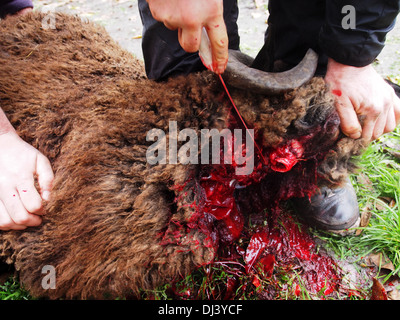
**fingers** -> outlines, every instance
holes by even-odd
[[[36,166],[36,173],[38,177],[38,182],[42,199],[46,201],[48,201],[50,197],[50,193],[52,188],[52,184],[54,179],[54,174],[51,165],[49,161],[43,154],[39,153],[37,157]]]
[[[20,229],[24,227],[37,226],[42,222],[40,215],[44,215],[43,205],[42,200],[49,200],[49,197],[54,177],[49,160],[37,150],[25,142],[14,132],[0,135],[0,200],[1,204],[0,209],[0,228],[5,229]],[[37,175],[38,189],[35,186],[35,175]]]
[[[370,141],[376,137],[375,134],[379,134],[378,133],[382,134],[383,129],[381,128],[382,126],[380,123],[378,126],[376,125],[378,118],[379,117],[375,114],[369,114],[368,116],[367,114],[363,127],[362,134],[362,138],[368,141]]]
[[[161,0],[147,0],[151,12],[154,19],[163,23],[169,29],[174,30],[178,29],[178,39],[181,46],[186,52],[197,52],[200,47],[202,27],[206,28],[209,36],[212,54],[212,68],[208,67],[218,74],[224,73],[228,59],[228,37],[223,15],[223,0],[173,0],[169,1]]]
[[[229,42],[226,28],[223,18],[214,21],[206,26],[207,32],[210,40],[212,52],[213,62],[213,69],[217,74],[221,74],[225,71],[228,60],[228,46]]]
[[[225,24],[223,18],[217,19],[206,25],[207,34],[210,40],[212,55],[212,70],[219,75],[225,71],[228,60],[228,46],[229,42]],[[182,28],[178,29],[178,40],[183,49],[187,52],[194,52],[198,51],[200,46],[202,25],[198,25],[190,28]]]
[[[1,202],[4,206],[3,211],[5,210],[7,216],[8,215],[12,222],[6,223],[6,225],[10,226],[14,229],[17,225],[19,230],[24,227],[31,227],[40,225],[42,221],[41,217],[35,214],[30,213],[26,210],[20,197],[16,189],[14,192],[8,196],[2,198]]]
[[[378,139],[382,135],[386,133],[390,132],[394,130],[398,124],[400,119],[400,110],[399,105],[400,101],[395,94],[393,89],[391,87],[387,95],[389,98],[384,101],[384,106],[380,109],[382,110],[379,114],[374,125],[373,131],[371,139]]]
[[[29,213],[35,214],[38,215],[43,215],[44,213],[42,202],[42,199],[39,194],[34,185],[33,180],[31,182],[22,186],[17,187],[18,194],[21,201],[25,210]]]
[[[343,132],[350,137],[355,139],[362,138],[369,141],[379,138],[382,134],[393,131],[400,122],[400,100],[396,95],[394,90],[377,72],[371,64],[364,67],[355,67],[341,64],[329,58],[325,81],[330,88],[332,93],[335,97],[335,103],[341,122],[341,128]]]
[[[394,99],[394,105],[393,109],[396,125],[396,126],[400,124],[400,98],[398,97],[397,97],[395,93],[393,93]]]
[[[229,42],[225,25],[223,19],[220,23],[214,24],[210,27],[208,26],[206,27],[208,35],[210,40],[212,55],[212,69],[216,74],[221,74],[225,71],[228,60],[228,44]],[[200,27],[178,29],[178,38],[179,42],[183,49],[187,52],[195,52],[199,50],[201,38],[201,25]]]
[[[23,182],[23,184],[15,189],[9,189],[6,191],[2,190],[2,198],[0,202],[0,230],[21,230],[26,228],[40,225],[42,221],[40,215],[44,214],[42,203],[42,200],[34,185],[33,178],[32,181]]]
[[[354,139],[360,138],[362,134],[362,129],[360,124],[356,113],[352,103],[348,98],[344,97],[344,98],[337,99],[336,103],[336,107],[341,121],[341,128],[343,133],[348,136]]]
[[[360,105],[355,100],[354,102],[346,95],[336,97],[336,106],[341,122],[341,126],[342,132],[353,139],[357,139],[361,137],[367,141],[371,141],[377,139],[384,134],[393,131],[400,122],[400,100],[395,94],[391,87],[390,90],[386,90],[385,98],[381,101],[376,101],[369,99],[365,99],[364,105]],[[359,115],[363,120],[361,124],[358,118]]]
[[[0,229],[1,231],[16,230],[22,230],[26,228],[26,226],[18,225],[14,223],[14,222],[9,215],[2,201],[0,201]]]
[[[388,113],[387,113],[385,126],[384,131],[383,133],[387,133],[393,131],[396,127],[397,126],[396,122],[396,118],[394,110],[394,108],[393,108],[391,109],[390,109]]]

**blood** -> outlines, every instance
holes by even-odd
[[[227,266],[230,275],[235,274],[235,278],[228,281],[225,293],[221,297],[231,297],[243,273],[251,277],[250,283],[260,290],[265,279],[273,280],[276,270],[292,273],[294,269],[301,280],[294,280],[294,294],[298,296],[300,292],[300,285],[312,293],[322,293],[329,295],[337,290],[341,279],[340,273],[333,259],[319,252],[314,240],[307,231],[307,226],[300,224],[290,215],[281,209],[282,202],[295,197],[309,197],[316,191],[318,176],[317,169],[319,164],[325,157],[330,149],[329,141],[320,142],[320,138],[334,130],[340,124],[333,118],[324,126],[317,126],[300,137],[293,137],[274,147],[262,147],[262,135],[256,132],[252,138],[257,150],[254,160],[254,168],[250,175],[236,175],[237,164],[232,158],[232,164],[223,164],[224,150],[220,151],[221,165],[201,165],[199,175],[196,179],[198,188],[196,201],[193,205],[195,212],[186,227],[190,229],[197,228],[208,236],[203,246],[212,246],[217,254],[216,263],[236,263],[244,268]],[[240,114],[232,113],[229,118],[229,129],[239,128],[248,129]],[[181,228],[186,226],[173,226],[164,235],[171,234],[176,238],[182,237]],[[265,295],[272,298],[275,290],[281,290],[277,284],[274,289]],[[243,138],[241,151],[245,154],[246,146]],[[232,149],[236,141],[231,141],[227,146]],[[248,284],[242,284],[245,289]]]
[[[250,242],[246,250],[245,260],[246,266],[246,272],[249,273],[254,264],[259,258],[268,244],[269,238],[269,234],[264,231],[260,231],[256,233],[251,237]]]
[[[256,287],[260,286],[260,276],[257,270],[262,270],[261,277],[271,278],[275,268],[303,268],[301,276],[310,293],[317,293],[321,291],[327,296],[337,289],[340,278],[334,261],[330,258],[317,253],[317,247],[313,239],[304,227],[300,227],[290,216],[281,219],[281,211],[279,205],[282,201],[295,197],[309,196],[315,191],[317,178],[316,167],[318,162],[314,158],[308,159],[303,158],[308,154],[306,146],[313,136],[309,136],[292,139],[274,148],[267,148],[263,149],[264,157],[269,160],[266,166],[260,158],[256,157],[253,172],[247,176],[237,176],[234,169],[237,164],[205,166],[200,175],[200,185],[203,191],[203,205],[204,214],[211,216],[214,221],[213,230],[215,238],[214,244],[220,259],[237,260],[243,260],[245,273],[254,274],[252,282]],[[269,214],[263,216],[268,222],[268,226],[262,226],[255,231],[249,227],[249,213],[258,213],[263,212],[266,208],[270,209]],[[244,249],[237,244],[241,241],[247,241],[249,245]]]
[[[314,240],[307,232],[305,225],[300,225],[290,217],[286,217],[286,219],[281,219],[278,227],[270,231],[269,238],[269,242],[267,248],[264,253],[266,255],[273,255],[278,262],[282,265],[292,265],[297,264],[301,266],[303,270],[302,277],[305,281],[308,290],[312,293],[317,293],[323,290],[324,295],[328,295],[338,289],[340,278],[338,273],[338,269],[332,258],[323,255],[317,252],[317,247]]]
[[[373,282],[371,295],[370,300],[388,300],[388,296],[386,290],[382,284],[375,278],[373,278]]]
[[[239,176],[235,174],[235,169],[238,165],[232,160],[232,165],[216,165],[206,168],[201,175],[200,180],[200,185],[203,190],[204,213],[212,215],[217,220],[221,222],[218,229],[219,239],[222,243],[230,243],[236,240],[240,237],[244,224],[244,220],[243,213],[239,210],[235,196],[235,192],[238,188],[242,188],[254,183],[259,182],[267,174],[263,169],[262,161],[257,161],[255,168],[251,174]],[[221,149],[221,160],[223,160],[223,152]],[[229,144],[230,149],[234,144],[233,142]],[[241,150],[246,150],[243,146]]]
[[[234,277],[230,277],[227,279],[226,286],[226,291],[224,296],[224,300],[227,300],[231,298],[234,294],[234,292],[237,286],[238,282],[236,278]]]
[[[262,266],[262,270],[264,274],[267,278],[270,278],[272,276],[274,267],[276,261],[275,259],[275,255],[271,254],[267,254],[267,255],[260,259],[258,264]]]
[[[285,172],[290,171],[293,167],[303,155],[304,150],[302,146],[298,141],[294,139],[285,144],[279,147],[274,151],[270,155],[271,169],[278,172]]]
[[[337,96],[340,97],[342,96],[342,91],[340,90],[335,89],[331,91],[333,92],[332,93]]]

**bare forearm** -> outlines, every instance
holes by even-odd
[[[1,108],[0,109],[0,135],[6,133],[11,132],[9,131],[14,131],[14,129],[13,127],[6,116]]]

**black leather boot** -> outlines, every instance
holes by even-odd
[[[321,187],[309,200],[308,198],[294,199],[293,204],[297,213],[301,216],[311,225],[320,229],[344,235],[349,233],[348,229],[359,227],[360,217],[359,209],[355,191],[349,179],[348,179],[343,187],[332,189],[325,187]]]

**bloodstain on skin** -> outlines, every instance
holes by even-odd
[[[22,190],[22,192],[26,193],[28,191],[26,190]]]
[[[340,90],[335,89],[331,91],[333,92],[332,93],[337,96],[340,97],[342,96],[342,91]]]
[[[215,25],[215,28],[217,28],[221,25],[217,24],[219,25]]]

